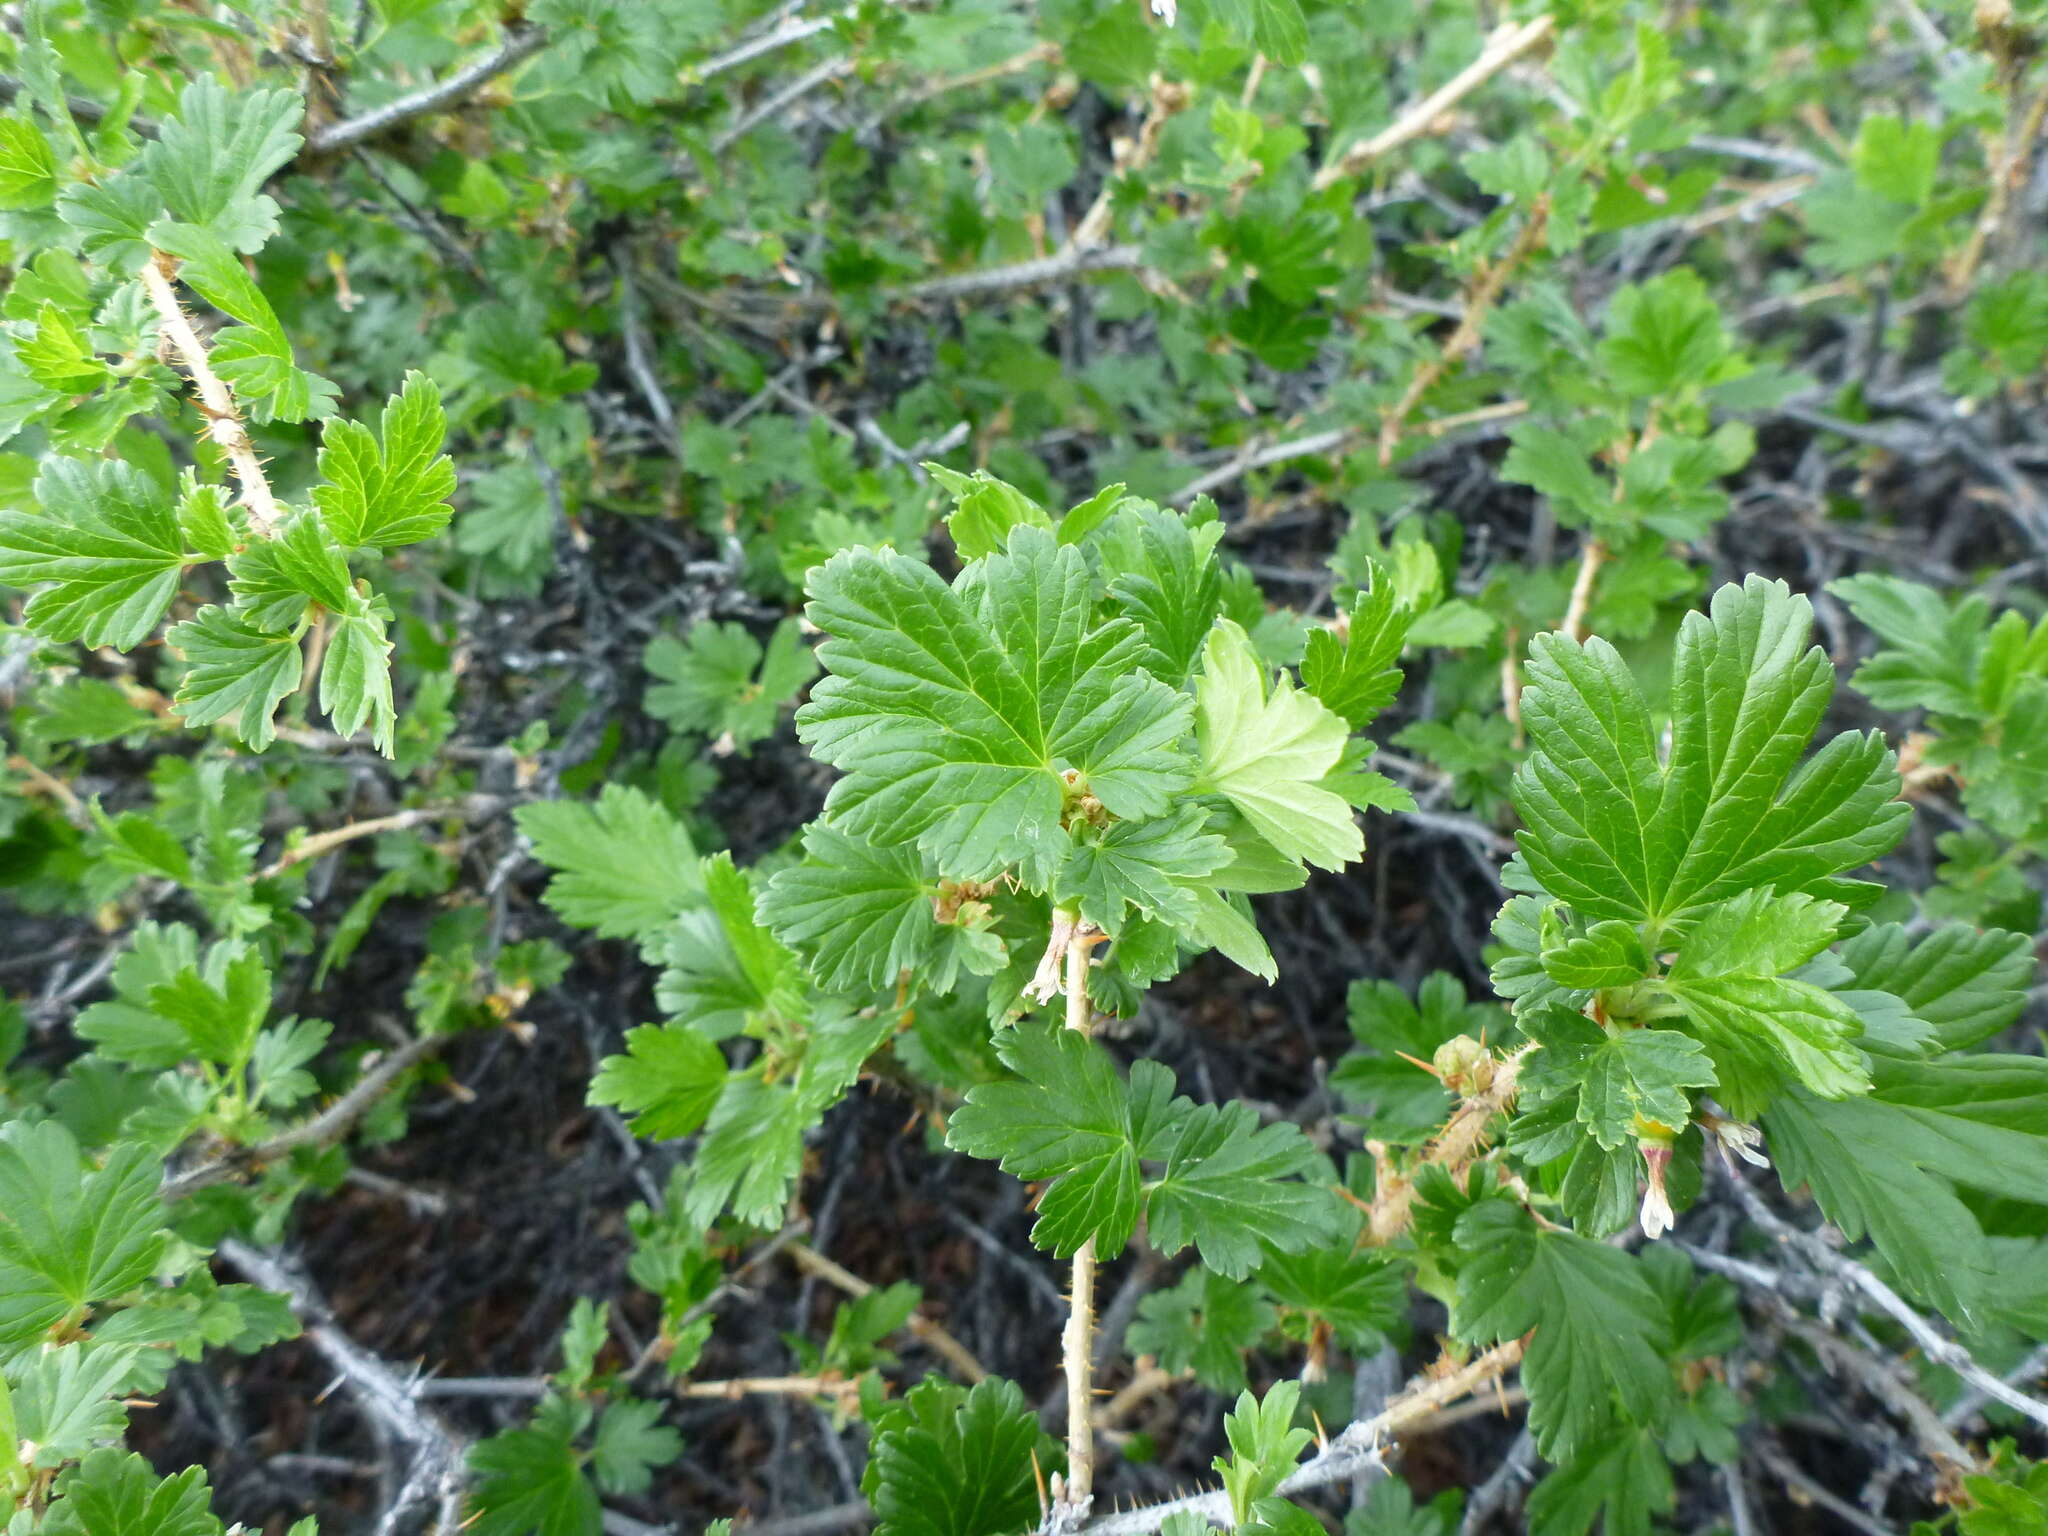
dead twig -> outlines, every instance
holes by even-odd
[[[2016,1388],[1981,1366],[1963,1346],[1941,1333],[1870,1269],[1834,1249],[1817,1234],[1800,1229],[1778,1216],[1746,1182],[1730,1178],[1748,1217],[1779,1243],[1792,1245],[1820,1270],[1844,1280],[1899,1325],[1932,1360],[1956,1373],[1971,1387],[2042,1426],[2048,1428],[2048,1405]]]
[[[294,866],[322,856],[361,838],[405,830],[440,820],[459,819],[475,820],[494,814],[511,802],[506,797],[477,795],[460,804],[420,807],[353,823],[307,836],[292,845],[251,878],[258,880],[274,878]]]
[[[1226,463],[1193,479],[1172,494],[1168,501],[1175,505],[1185,505],[1199,495],[1211,493],[1251,472],[1294,459],[1347,454],[1366,435],[1362,427],[1348,427],[1321,431],[1295,438],[1249,447]],[[1529,412],[1526,400],[1511,400],[1428,420],[1415,428],[1412,434],[1437,440],[1465,427],[1483,425],[1518,417]]]
[[[1143,252],[1138,245],[1117,245],[1085,250],[1069,246],[1050,256],[1004,265],[926,279],[883,290],[888,298],[903,301],[924,301],[969,298],[1051,284],[1094,272],[1137,270],[1144,266]]]
[[[440,81],[357,116],[314,131],[307,136],[305,153],[321,155],[347,148],[388,131],[405,122],[459,103],[498,75],[504,74],[538,53],[550,40],[545,28],[522,23],[509,26],[499,46]]]
[[[300,1147],[324,1146],[344,1136],[401,1075],[438,1049],[448,1037],[443,1035],[418,1036],[380,1058],[346,1094],[311,1119],[251,1147],[240,1148],[216,1160],[164,1181],[162,1197],[171,1202],[271,1163]]]
[[[463,1502],[466,1485],[466,1442],[420,1403],[419,1383],[360,1345],[336,1324],[327,1306],[310,1281],[281,1253],[266,1253],[232,1237],[221,1241],[218,1254],[255,1284],[284,1295],[306,1326],[305,1338],[334,1369],[353,1400],[385,1437],[409,1448],[412,1456],[401,1486],[374,1526],[375,1536],[390,1536],[406,1527],[406,1517],[423,1504],[435,1512],[437,1536],[454,1536],[463,1523]]]
[[[978,1383],[990,1374],[972,1352],[942,1326],[919,1313],[914,1312],[905,1329],[948,1361],[970,1381]],[[826,1281],[848,1295],[857,1298],[871,1294],[877,1287],[802,1242],[791,1240],[784,1245],[798,1266]]]
[[[1289,1496],[1367,1473],[1384,1471],[1383,1448],[1387,1441],[1431,1419],[1444,1407],[1497,1380],[1521,1361],[1525,1343],[1518,1339],[1499,1344],[1454,1371],[1422,1381],[1375,1416],[1352,1423],[1279,1485],[1278,1495]],[[1232,1510],[1227,1493],[1217,1490],[1110,1515],[1085,1527],[1087,1536],[1147,1536],[1173,1515],[1185,1512],[1210,1521],[1227,1523]]]
[[[1489,79],[1552,37],[1556,29],[1555,17],[1545,15],[1518,25],[1504,25],[1491,36],[1476,60],[1435,91],[1404,109],[1386,129],[1351,147],[1315,175],[1311,186],[1318,194],[1343,179],[1358,175],[1380,157],[1434,130],[1439,120],[1453,107]]]

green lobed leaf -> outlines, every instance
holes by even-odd
[[[30,599],[23,618],[45,638],[132,649],[154,631],[176,592],[182,569],[198,557],[186,554],[172,501],[153,481],[131,465],[111,460],[85,461],[53,456],[44,460],[33,491],[41,512],[0,511],[0,582],[23,588],[43,588]]]
[[[1202,766],[1200,787],[1224,795],[1282,855],[1335,871],[1363,856],[1363,838],[1348,803],[1320,783],[1339,763],[1348,734],[1344,720],[1311,695],[1298,691],[1284,676],[1269,694],[1266,669],[1241,626],[1223,619],[1210,633],[1196,690],[1196,727]]]
[[[1924,708],[1964,716],[1976,714],[1976,676],[1989,626],[1989,604],[1975,593],[1951,605],[1929,586],[1897,577],[1869,574],[1833,581],[1828,589],[1885,642],[1885,646],[1859,666],[1850,684],[1881,708],[1898,710]]]
[[[1708,909],[1681,947],[1676,963],[1656,985],[1677,1002],[1713,1057],[1720,1099],[1739,1118],[1753,1118],[1789,1078],[1823,1098],[1837,1099],[1864,1091],[1870,1082],[1863,1055],[1853,1042],[1863,1031],[1862,1019],[1847,1000],[1809,981],[1782,974],[1808,962],[1832,940],[1846,912],[1839,904],[1758,888]]]
[[[706,1121],[694,1163],[684,1209],[693,1220],[708,1225],[729,1207],[739,1220],[771,1227],[782,1217],[801,1162],[804,1133],[813,1120],[800,1096],[787,1084],[769,1084],[750,1074],[732,1073]]]
[[[309,603],[338,614],[349,610],[359,602],[345,561],[310,513],[297,513],[288,518],[275,537],[255,540],[229,559],[230,588],[237,599],[236,617],[259,629],[278,634],[293,632],[307,620]]]
[[[650,939],[702,895],[697,855],[686,828],[642,790],[608,783],[595,802],[549,801],[521,806],[514,814],[521,832],[532,841],[534,856],[555,871],[542,899],[565,921],[595,930],[600,936]]]
[[[1414,615],[1398,603],[1391,579],[1380,573],[1369,590],[1358,592],[1345,622],[1344,639],[1322,626],[1309,630],[1301,666],[1302,681],[1307,690],[1356,731],[1365,728],[1393,699],[1404,676],[1398,663]]]
[[[1051,1181],[1039,1202],[1033,1242],[1067,1258],[1092,1236],[1102,1259],[1120,1254],[1135,1228],[1140,1208],[1140,1138],[1160,1118],[1172,1093],[1172,1074],[1156,1063],[1138,1062],[1128,1089],[1101,1048],[1075,1031],[1026,1023],[1006,1029],[997,1050],[1018,1080],[975,1086],[947,1124],[947,1145],[968,1155],[999,1160],[1003,1170],[1023,1179]]]
[[[131,168],[97,183],[83,182],[67,187],[57,196],[56,209],[61,220],[80,235],[80,250],[86,258],[118,273],[131,274],[152,258],[148,230],[163,212],[163,199],[141,170]]]
[[[313,492],[313,500],[329,535],[344,547],[375,547],[386,550],[433,538],[447,526],[452,513],[447,501],[457,487],[453,462],[441,452],[447,428],[438,386],[423,373],[408,370],[399,393],[383,407],[377,435],[360,423],[336,419],[324,428],[318,464],[323,481]]]
[[[127,1427],[127,1411],[121,1400],[135,1375],[137,1349],[116,1344],[72,1343],[52,1348],[30,1349],[19,1354],[6,1370],[6,1390],[12,1402],[16,1433],[25,1462],[37,1468],[55,1468],[82,1458],[98,1446],[119,1442]]]
[[[2036,966],[2030,941],[2023,934],[1979,930],[1954,922],[1914,939],[1898,924],[1873,925],[1844,942],[1839,953],[1862,986],[1893,994],[1936,1031],[1942,1050],[1963,1050],[2001,1033],[2020,1016]]]
[[[1561,987],[1572,990],[1595,990],[1626,987],[1643,978],[1651,967],[1651,959],[1634,924],[1610,918],[1541,951],[1540,960],[1545,974]]]
[[[1064,839],[1065,765],[1113,815],[1131,818],[1161,815],[1192,774],[1177,746],[1189,726],[1187,700],[1136,668],[1142,637],[1127,620],[1095,625],[1089,569],[1078,548],[1058,545],[1050,531],[1023,525],[1012,531],[1007,551],[977,560],[951,589],[927,566],[888,551],[845,551],[811,573],[809,617],[828,637],[817,653],[828,672],[798,715],[799,735],[817,757],[845,771],[827,800],[827,815],[848,833],[886,844],[915,839],[943,876],[978,880],[1021,864],[1041,883]]]
[[[591,1465],[599,1488],[607,1494],[628,1496],[645,1494],[651,1486],[654,1472],[673,1463],[681,1454],[684,1440],[674,1428],[659,1422],[664,1410],[662,1403],[634,1398],[620,1398],[608,1404],[598,1419],[592,1446]]]
[[[1314,1149],[1296,1125],[1282,1122],[1259,1126],[1256,1111],[1240,1100],[1218,1107],[1176,1099],[1170,1127],[1144,1155],[1165,1157],[1164,1173],[1149,1184],[1146,1201],[1148,1238],[1156,1251],[1167,1256],[1192,1243],[1206,1266],[1232,1279],[1243,1279],[1259,1262],[1266,1246],[1283,1252],[1299,1251],[1330,1235],[1335,1221],[1336,1198],[1325,1188],[1295,1179],[1312,1174],[1319,1160]]]
[[[189,1051],[202,1060],[239,1070],[247,1061],[272,1003],[271,974],[255,949],[222,956],[218,947],[203,975],[195,968],[186,968],[171,979],[153,987],[148,994],[149,1006],[183,1032]]]
[[[1404,1271],[1385,1250],[1356,1246],[1364,1216],[1355,1207],[1341,1200],[1334,1204],[1329,1236],[1294,1253],[1268,1252],[1258,1270],[1257,1278],[1274,1300],[1294,1314],[1288,1321],[1290,1336],[1302,1337],[1301,1325],[1328,1326],[1342,1345],[1360,1353],[1376,1347],[1403,1316],[1407,1295]]]
[[[1222,524],[1191,525],[1188,520],[1143,503],[1125,507],[1109,522],[1094,543],[1110,576],[1109,592],[1143,631],[1149,649],[1142,664],[1162,681],[1177,684],[1191,672],[1223,600],[1222,572],[1213,552]]]
[[[1575,1121],[1605,1150],[1621,1148],[1658,1128],[1673,1134],[1689,1123],[1692,1111],[1690,1089],[1714,1087],[1715,1074],[1705,1049],[1693,1038],[1673,1030],[1602,1026],[1580,1014],[1557,1006],[1534,1011],[1522,1020],[1522,1028],[1543,1047],[1524,1071],[1522,1084],[1535,1102],[1567,1095],[1575,1100]]]
[[[930,461],[923,466],[955,499],[955,510],[946,517],[947,527],[962,561],[970,561],[1001,552],[1007,545],[1011,531],[1021,525],[1050,531],[1054,526],[1050,514],[1024,493],[980,469],[966,475]]]
[[[167,1241],[159,1195],[160,1165],[147,1147],[132,1142],[117,1146],[100,1169],[88,1168],[73,1137],[57,1123],[16,1120],[0,1128],[0,1342],[24,1342],[61,1318],[141,1284],[153,1271]]]
[[[1177,747],[1189,726],[1187,700],[1135,668],[1141,640],[1133,624],[1092,622],[1092,583],[1085,559],[1041,528],[1019,526],[1006,552],[981,558],[951,589],[926,565],[887,551],[847,551],[811,572],[811,621],[829,637],[816,653],[829,674],[797,715],[798,732],[816,757],[846,771],[825,802],[828,816],[852,834],[880,842],[917,841],[945,877],[979,880],[1021,863],[1043,880],[1063,839],[1064,766],[1071,766],[1093,796],[1118,817],[1160,816],[1191,774]]]
[[[332,382],[297,368],[292,348],[271,304],[220,235],[194,225],[161,223],[151,226],[150,239],[159,248],[182,259],[178,277],[211,304],[242,323],[216,332],[207,342],[209,363],[253,420],[294,422],[331,416],[339,390]]]
[[[658,1026],[642,1026],[626,1032],[626,1053],[603,1058],[587,1092],[589,1103],[615,1106],[626,1113],[634,1134],[650,1140],[668,1140],[688,1135],[702,1125],[726,1085],[726,1059],[715,1043],[690,1026],[674,1023]]]
[[[1581,645],[1556,633],[1536,638],[1521,702],[1532,751],[1515,778],[1514,801],[1523,819],[1519,855],[1540,885],[1588,921],[1617,919],[1667,929],[1713,903],[1754,888],[1835,896],[1845,890],[1835,876],[1888,850],[1902,834],[1911,811],[1900,801],[1894,760],[1877,736],[1842,733],[1801,766],[1797,759],[1827,707],[1833,671],[1823,651],[1807,645],[1811,606],[1780,583],[1754,577],[1715,593],[1710,615],[1687,615],[1674,656],[1669,756],[1664,762],[1648,705],[1617,651],[1598,638]]]
[[[803,834],[804,861],[777,872],[768,882],[758,903],[759,916],[783,942],[803,952],[820,985],[831,991],[877,989],[892,984],[903,968],[916,966],[930,953],[940,934],[933,908],[934,887],[922,879],[921,862],[912,846],[879,847],[849,836],[824,823],[815,821]]]
[[[1012,1536],[1035,1525],[1039,1515],[1039,1479],[1061,1468],[1063,1461],[1016,1385],[993,1377],[967,1390],[938,1377],[927,1377],[875,1425],[873,1455],[862,1484],[875,1510],[877,1536]]]
[[[170,1478],[160,1478],[141,1456],[112,1449],[95,1450],[57,1478],[50,1512],[38,1528],[39,1536],[221,1536],[223,1527],[210,1511],[205,1471],[195,1465]]]
[[[1389,1475],[1376,1479],[1369,1488],[1363,1505],[1354,1507],[1346,1517],[1343,1536],[1452,1536],[1458,1527],[1464,1491],[1448,1488],[1425,1505],[1418,1505],[1407,1483],[1399,1476]]]
[[[467,1462],[474,1479],[470,1492],[470,1514],[463,1528],[472,1536],[601,1536],[602,1512],[597,1491],[584,1475],[574,1442],[580,1423],[578,1412],[561,1398],[549,1398],[542,1403],[529,1426],[503,1430],[471,1446]]]
[[[1563,1461],[1592,1444],[1618,1420],[1647,1424],[1672,1393],[1672,1377],[1663,1356],[1668,1340],[1668,1318],[1632,1256],[1594,1241],[1564,1232],[1539,1232],[1525,1211],[1502,1199],[1487,1199],[1457,1219],[1456,1244],[1463,1255],[1451,1325],[1457,1336],[1475,1344],[1505,1341],[1535,1329],[1521,1368],[1530,1399],[1530,1426],[1545,1457]]]
[[[304,115],[303,99],[290,90],[259,90],[231,96],[212,76],[201,76],[184,86],[176,117],[163,123],[155,140],[146,146],[139,164],[175,218],[204,228],[237,251],[254,252],[275,225],[277,206],[259,192],[266,179],[297,152],[302,139],[295,130]]]
[[[1140,822],[1116,822],[1101,832],[1078,835],[1056,875],[1051,894],[1056,904],[1076,904],[1083,917],[1111,936],[1122,932],[1127,911],[1183,927],[1196,921],[1196,896],[1186,885],[1216,873],[1233,859],[1225,839],[1206,830],[1209,817],[1197,806],[1183,805],[1171,816]]]
[[[1133,1355],[1155,1355],[1162,1369],[1178,1374],[1188,1372],[1211,1391],[1236,1394],[1249,1386],[1244,1357],[1276,1322],[1277,1314],[1256,1289],[1197,1264],[1174,1286],[1146,1295],[1128,1332],[1128,1347]]]
[[[114,998],[89,1005],[79,1014],[74,1027],[79,1037],[91,1041],[103,1057],[151,1070],[162,1070],[179,1064],[192,1046],[184,1028],[159,1014],[149,1003],[153,988],[173,981],[185,969],[198,967],[197,937],[190,927],[145,921],[138,924],[126,950],[115,962],[111,976]]]
[[[264,750],[275,737],[274,716],[278,705],[298,688],[304,663],[296,636],[268,633],[251,625],[226,608],[213,606],[167,632],[166,642],[182,653],[188,665],[174,701],[188,725],[201,726],[234,716],[238,736],[256,751]]]
[[[1788,1190],[1806,1185],[1829,1220],[1853,1240],[1869,1237],[1904,1290],[1962,1324],[1971,1324],[1999,1281],[1979,1222],[1937,1170],[1954,1152],[1954,1145],[1938,1131],[1895,1106],[1867,1096],[1833,1103],[1796,1091],[1778,1098],[1763,1120],[1778,1173]]]
[[[111,381],[111,371],[95,352],[80,326],[53,303],[42,304],[33,333],[15,342],[15,357],[29,377],[55,394],[74,395],[89,393]]]
[[[1213,1466],[1222,1478],[1237,1523],[1250,1519],[1254,1505],[1271,1496],[1294,1468],[1302,1450],[1314,1437],[1309,1430],[1295,1427],[1302,1383],[1292,1379],[1276,1382],[1260,1400],[1247,1391],[1241,1394],[1224,1421],[1230,1456],[1217,1456]]]
[[[774,733],[784,708],[818,673],[817,661],[794,618],[778,623],[765,650],[740,624],[699,621],[682,641],[665,633],[647,645],[643,665],[662,682],[647,691],[643,707],[676,730],[702,733],[718,740],[717,750],[733,749],[744,755],[752,745]]]
[[[381,599],[367,600],[357,597],[349,610],[334,614],[320,673],[318,702],[341,737],[350,737],[367,725],[373,747],[388,758],[394,755],[397,719],[392,690],[390,658],[394,647],[387,634],[388,608]]]
[[[1653,1429],[1625,1427],[1585,1447],[1548,1473],[1529,1495],[1528,1514],[1532,1529],[1557,1536],[1584,1536],[1598,1523],[1607,1536],[1652,1536],[1658,1516],[1670,1514],[1676,1494],[1668,1462]]]
[[[1598,356],[1614,386],[1635,397],[1656,397],[1718,382],[1725,376],[1733,346],[1718,309],[1698,274],[1682,266],[1640,285],[1624,285],[1611,299]]]
[[[26,117],[11,114],[0,118],[0,211],[19,211],[49,207],[58,192],[57,168],[54,155],[43,133]]]

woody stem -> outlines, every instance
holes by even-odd
[[[223,449],[258,531],[267,537],[274,536],[283,514],[274,497],[229,388],[211,368],[206,347],[182,307],[172,282],[178,267],[176,259],[157,251],[144,263],[139,277],[159,317],[159,329],[178,355],[195,388],[208,419],[205,435]]]
[[[1092,1354],[1091,1345],[1097,1248],[1092,1237],[1082,1244],[1073,1257],[1070,1307],[1062,1338],[1067,1404],[1067,1473],[1055,1519],[1065,1514],[1073,1523],[1084,1517],[1092,1499],[1093,1428],[1092,1419]],[[1066,1027],[1087,1036],[1093,1018],[1087,992],[1088,946],[1082,939],[1080,919],[1073,916],[1073,937],[1065,956]]]

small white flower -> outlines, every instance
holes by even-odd
[[[1153,15],[1161,20],[1169,27],[1175,26],[1177,19],[1177,0],[1150,0],[1150,8]]]
[[[1024,988],[1023,995],[1034,1002],[1046,1005],[1063,992],[1065,984],[1064,967],[1069,950],[1078,944],[1084,947],[1093,942],[1094,930],[1072,913],[1056,908],[1053,915],[1048,944],[1035,970],[1032,981]]]
[[[1640,1224],[1646,1238],[1655,1241],[1675,1226],[1675,1217],[1665,1186],[1665,1173],[1672,1154],[1669,1145],[1644,1145],[1643,1151],[1648,1170],[1648,1186],[1641,1205]]]
[[[1753,1166],[1761,1168],[1770,1168],[1769,1160],[1760,1149],[1763,1143],[1762,1132],[1755,1126],[1732,1120],[1723,1119],[1714,1123],[1712,1130],[1725,1163],[1731,1152]]]
[[[1771,1165],[1761,1150],[1763,1138],[1759,1127],[1733,1119],[1720,1112],[1717,1105],[1704,1104],[1695,1117],[1711,1140],[1724,1166],[1732,1176],[1734,1169],[1731,1153],[1758,1168],[1767,1168]]]

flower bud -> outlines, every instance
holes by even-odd
[[[1646,1238],[1656,1240],[1675,1226],[1675,1215],[1667,1194],[1665,1177],[1673,1153],[1670,1141],[1646,1139],[1638,1144],[1647,1164],[1648,1184],[1640,1209],[1640,1224]]]
[[[1447,1090],[1462,1095],[1481,1093],[1491,1086],[1494,1077],[1495,1061],[1490,1051],[1480,1042],[1468,1035],[1460,1035],[1444,1042],[1433,1054],[1431,1066]]]

